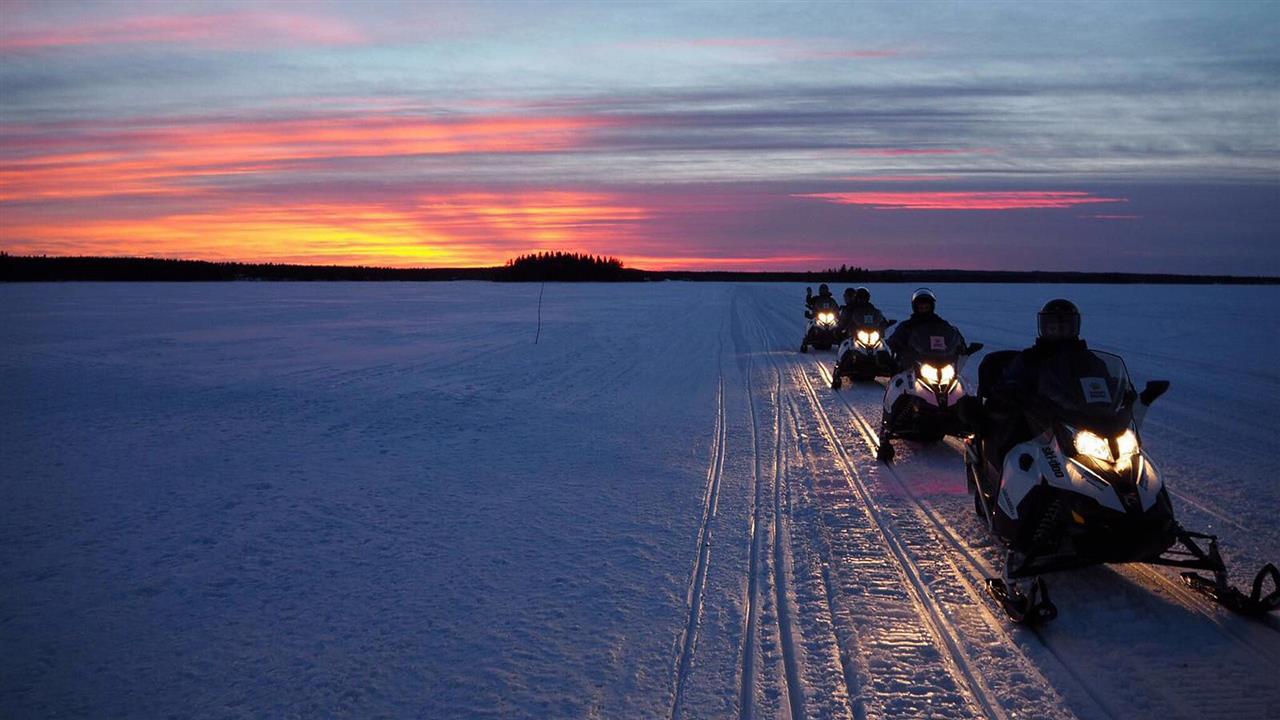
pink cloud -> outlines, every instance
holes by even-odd
[[[375,158],[402,155],[449,155],[475,153],[536,153],[561,151],[586,145],[591,131],[609,124],[610,120],[578,116],[473,116],[447,119],[366,113],[352,116],[322,116],[254,121],[189,121],[156,126],[142,118],[89,130],[94,123],[46,127],[47,136],[32,126],[0,126],[0,201],[95,197],[118,194],[189,195],[200,190],[198,181],[230,175],[265,175],[274,164],[335,158]]]
[[[46,29],[0,33],[0,51],[19,51],[66,47],[166,43],[186,43],[223,48],[253,46],[266,42],[335,45],[365,42],[365,36],[354,28],[334,18],[276,12],[241,11],[218,14],[194,15],[157,15],[133,17]]]
[[[1081,216],[1089,219],[1112,220],[1119,220],[1123,221],[1140,219],[1144,216],[1133,214],[1092,214],[1092,215]]]
[[[1037,209],[1062,209],[1089,204],[1127,202],[1126,198],[1112,198],[1096,196],[1086,192],[1070,191],[1008,191],[1004,192],[854,192],[799,194],[792,197],[817,199],[839,204],[866,206],[881,210],[934,210],[991,211]]]

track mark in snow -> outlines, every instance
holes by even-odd
[[[775,595],[785,674],[792,719],[801,720],[804,716],[804,696],[797,654],[790,595],[790,575],[792,566],[788,541],[790,531],[785,510],[790,505],[785,501],[787,495],[785,458],[782,449],[783,426],[781,373],[775,367],[776,383],[773,399],[775,412],[774,503],[774,545]]]
[[[771,629],[776,630],[781,658],[781,677],[774,678],[785,688],[786,706],[777,709],[793,720],[804,718],[804,695],[800,677],[788,589],[789,559],[784,543],[783,488],[785,471],[782,449],[782,374],[771,360],[767,366],[772,372],[773,387],[770,396],[773,418],[769,428],[773,444],[773,465],[771,486],[762,470],[761,421],[767,421],[768,412],[757,412],[756,359],[758,353],[769,353],[768,339],[763,327],[756,323],[758,347],[752,348],[746,370],[753,453],[753,509],[751,516],[748,591],[743,639],[739,715],[744,719],[753,717],[755,710],[756,674],[755,659],[757,646],[763,653],[765,642],[760,626],[761,614],[768,612],[771,600],[775,622]],[[777,673],[776,655],[765,671]],[[762,583],[772,585],[772,594],[762,587]],[[771,522],[765,515],[766,511],[773,513]]]
[[[889,643],[906,648],[913,648],[922,661],[929,655],[927,647],[918,647],[922,643],[932,647],[947,674],[960,681],[956,691],[963,692],[979,710],[978,715],[1000,719],[1007,717],[1004,709],[964,651],[963,637],[934,596],[925,572],[911,554],[896,529],[873,497],[846,449],[803,368],[796,374],[801,388],[809,398],[820,429],[829,442],[850,490],[861,504],[860,509],[874,527],[883,547],[896,563],[916,614],[932,638],[918,637],[905,622],[902,637],[886,638]]]
[[[814,500],[818,490],[811,483],[804,486],[809,491],[797,490],[796,495],[803,512],[806,499],[810,506],[800,519],[807,522],[804,546],[817,557],[810,559],[810,585],[817,583],[817,591],[801,586],[796,589],[808,590],[810,598],[816,594],[823,604],[806,619],[802,614],[799,619],[813,623],[816,619],[820,628],[829,634],[833,650],[832,664],[843,686],[845,717],[866,720],[867,714],[862,689],[866,684],[865,669],[856,665],[861,656],[851,622],[840,622],[842,602],[835,567],[834,555],[822,515]],[[795,398],[788,395],[786,402],[793,432],[798,441],[802,436],[799,429],[802,425]]]
[[[755,659],[758,642],[758,616],[760,611],[758,599],[761,570],[760,549],[763,527],[761,522],[763,481],[760,466],[760,452],[758,422],[755,406],[754,362],[750,362],[746,370],[746,382],[753,454],[752,465],[752,481],[753,494],[749,533],[750,541],[748,569],[748,584],[744,615],[745,627],[742,637],[739,700],[739,718],[747,720],[752,717],[755,695]],[[749,358],[755,354],[749,350]]]
[[[687,594],[689,610],[676,665],[671,716],[673,720],[680,717],[684,688],[697,638],[708,566],[710,561],[711,527],[717,511],[720,487],[724,464],[726,430],[723,373],[718,379],[716,417],[713,432],[712,456],[708,470],[702,522],[699,531],[694,565]]]

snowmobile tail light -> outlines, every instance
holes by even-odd
[[[1131,456],[1137,453],[1139,448],[1136,435],[1132,429],[1128,429],[1116,439],[1118,454],[1119,457],[1123,458]]]
[[[1107,440],[1087,430],[1081,430],[1076,433],[1074,437],[1075,448],[1078,453],[1102,461],[1109,462],[1113,460],[1109,444]]]

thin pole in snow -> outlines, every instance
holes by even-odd
[[[540,336],[541,318],[541,311],[542,297],[545,286],[545,280],[540,286],[537,311],[537,331],[535,335],[535,344],[538,344],[538,340]]]

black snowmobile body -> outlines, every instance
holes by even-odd
[[[851,334],[845,337],[838,351],[839,357],[833,369],[832,388],[839,389],[846,378],[852,381],[872,381],[879,377],[890,377],[897,372],[897,366],[888,352],[884,342],[884,331],[896,323],[896,320],[889,320],[880,325],[864,325],[856,326]]]

